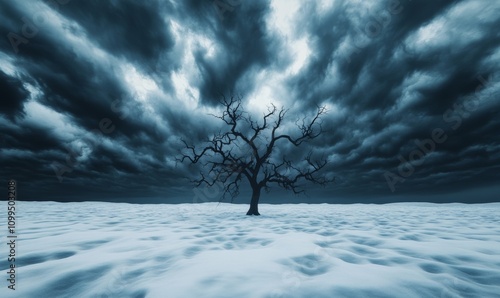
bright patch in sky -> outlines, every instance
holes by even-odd
[[[283,35],[288,38],[292,37],[294,34],[294,27],[293,18],[294,18],[301,5],[301,2],[297,0],[281,0],[277,1],[271,1],[272,13],[268,20],[268,24],[272,25]]]
[[[278,98],[275,98],[275,94],[272,86],[267,85],[265,86],[261,86],[252,94],[249,97],[248,107],[252,111],[266,112],[268,107],[273,103],[279,108],[279,102]]]
[[[0,71],[1,71],[11,76],[15,76],[16,67],[11,63],[12,59],[8,56],[1,52],[0,53]]]
[[[64,115],[53,110],[43,105],[36,101],[32,100],[25,103],[24,107],[26,112],[26,116],[24,120],[25,123],[32,126],[39,127],[49,130],[53,133],[53,135],[57,136],[63,141],[73,141],[75,137],[81,130],[74,126],[70,120]]]
[[[191,109],[195,108],[198,104],[199,98],[199,91],[191,86],[187,79],[185,74],[177,72],[173,72],[171,77],[176,93],[176,99],[183,103],[187,107]]]
[[[150,92],[160,90],[155,82],[150,78],[138,72],[134,66],[128,64],[123,67],[124,78],[126,82],[127,82],[132,94],[135,95],[136,99],[142,101],[146,101],[147,97]]]
[[[292,60],[287,72],[291,74],[296,74],[306,63],[311,53],[311,50],[308,45],[308,38],[305,36],[300,37],[294,32],[297,25],[297,20],[300,16],[299,12],[302,5],[304,4],[296,0],[292,1],[275,1],[271,2],[272,12],[267,20],[268,26],[273,27],[276,32],[283,36]]]
[[[288,70],[292,73],[290,74],[295,74],[299,72],[299,71],[306,63],[311,53],[311,51],[308,45],[308,41],[306,37],[301,38],[301,39],[293,41],[290,45],[290,49],[292,49],[294,54],[292,57],[293,57],[293,61],[292,65],[291,65]]]

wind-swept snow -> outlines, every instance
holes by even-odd
[[[16,292],[9,290],[3,277],[0,297],[218,297],[500,297],[500,204],[463,205],[457,204],[320,205],[260,205],[261,217],[245,216],[247,205],[216,204],[142,205],[89,202],[79,203],[17,202],[18,219],[17,270]],[[0,267],[6,276],[7,260],[2,256]],[[5,220],[7,208],[1,208],[0,214]],[[6,239],[6,229],[2,228],[2,239]],[[0,252],[4,257],[7,250],[5,246]]]

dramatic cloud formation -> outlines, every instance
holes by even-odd
[[[325,202],[454,201],[477,202],[498,200],[500,172],[500,34],[500,3],[496,1],[466,0],[415,1],[403,0],[357,1],[329,0],[303,2],[298,0],[266,1],[115,1],[39,0],[41,1],[0,1],[0,85],[1,177],[18,180],[20,198],[32,200],[102,200],[144,202],[191,202],[202,191],[206,200],[217,190],[195,189],[186,181],[197,169],[175,162],[184,139],[196,144],[220,129],[222,122],[207,114],[217,112],[221,95],[240,94],[249,112],[259,115],[272,103],[289,108],[287,129],[299,117],[312,114],[318,105],[324,105],[330,110],[322,122],[327,132],[298,152],[284,143],[279,151],[299,158],[309,150],[329,160],[325,173],[338,178],[337,183],[325,188],[308,188],[309,197],[296,197],[278,190],[262,198],[262,202]],[[237,201],[248,203],[245,192]]]

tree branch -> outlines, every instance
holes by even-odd
[[[312,151],[305,157],[306,167],[297,167],[283,156],[280,163],[272,162],[271,156],[278,141],[284,139],[297,147],[309,140],[317,138],[323,131],[320,118],[326,113],[326,108],[318,106],[315,115],[309,120],[305,117],[296,121],[296,125],[299,130],[299,134],[296,138],[288,134],[277,134],[288,111],[282,107],[278,110],[273,103],[262,116],[262,122],[256,121],[242,109],[242,103],[241,98],[232,97],[228,99],[223,96],[220,102],[223,108],[220,116],[210,114],[223,121],[228,129],[224,132],[220,131],[208,139],[206,146],[198,150],[193,146],[182,140],[185,150],[177,161],[183,162],[188,159],[191,164],[198,164],[203,160],[202,166],[206,168],[206,174],[201,173],[199,178],[192,181],[197,186],[204,184],[212,187],[218,182],[223,184],[223,199],[228,193],[232,198],[238,194],[241,181],[244,176],[252,187],[264,188],[268,189],[269,185],[274,183],[297,194],[305,191],[298,187],[299,181],[303,180],[324,186],[336,179],[330,179],[317,175],[327,164],[326,159],[312,160]],[[267,129],[271,133],[264,151],[260,153],[255,143]],[[250,160],[243,147],[248,147],[251,151]]]

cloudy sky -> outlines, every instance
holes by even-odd
[[[401,0],[245,1],[241,0],[117,1],[52,0],[48,1],[0,1],[0,123],[1,143],[0,150],[1,178],[18,180],[20,200],[100,200],[142,202],[190,202],[202,193],[209,197],[218,191],[192,188],[187,179],[198,169],[174,162],[180,151],[182,138],[196,144],[223,127],[221,121],[207,114],[218,112],[220,95],[240,94],[249,113],[260,115],[270,103],[288,108],[288,121],[311,114],[318,104],[326,106],[329,112],[323,119],[325,134],[297,151],[282,143],[280,152],[297,155],[310,150],[328,159],[324,174],[337,177],[337,183],[321,188],[304,184],[309,196],[298,197],[275,189],[261,198],[261,202],[329,202],[452,201],[477,202],[498,200],[500,171],[500,2],[496,0],[437,0],[421,1]],[[248,202],[248,195],[244,192],[235,202]]]

